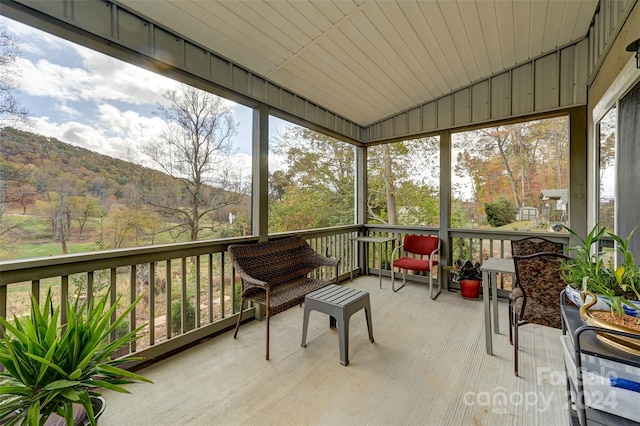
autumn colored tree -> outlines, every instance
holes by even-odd
[[[524,206],[532,206],[542,211],[541,193],[545,189],[567,189],[568,151],[568,126],[566,116],[552,119],[539,120],[472,131],[455,135],[453,147],[456,159],[454,169],[458,188],[466,182],[468,190],[464,191],[458,190],[458,197],[470,199],[475,203],[475,215],[485,216],[483,205],[495,203],[502,198],[510,200],[515,210]],[[457,209],[459,203],[454,199],[453,207]]]
[[[82,236],[87,220],[92,217],[97,217],[100,212],[100,205],[97,199],[89,195],[85,195],[81,196],[73,196],[68,199],[68,207],[71,217],[77,222],[79,235]]]
[[[154,233],[154,228],[160,220],[157,213],[133,209],[127,206],[121,205],[113,205],[104,219],[103,226],[103,238],[108,247],[113,248],[131,247],[141,245],[142,239]]]

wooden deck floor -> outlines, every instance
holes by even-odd
[[[264,361],[264,321],[254,321],[242,326],[237,341],[229,332],[142,370],[155,384],[137,384],[129,387],[133,395],[106,392],[107,409],[100,421],[101,426],[126,425],[388,425],[568,425],[569,419],[566,409],[564,371],[559,330],[533,325],[524,326],[521,331],[520,378],[513,376],[513,353],[508,341],[506,302],[501,304],[501,334],[494,335],[494,356],[485,354],[482,302],[462,299],[456,292],[443,292],[435,302],[429,299],[427,287],[409,284],[397,293],[391,292],[389,279],[383,281],[383,289],[379,289],[377,277],[361,277],[344,284],[371,292],[375,344],[369,343],[363,310],[353,315],[350,326],[350,366],[340,366],[337,330],[328,328],[328,317],[317,312],[311,314],[306,348],[300,347],[303,309],[294,308],[271,318],[271,361]]]

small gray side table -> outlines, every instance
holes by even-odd
[[[310,293],[306,295],[305,300],[302,341],[301,347],[306,347],[306,339],[309,315],[312,309],[330,315],[330,327],[335,327],[337,322],[339,337],[340,359],[341,365],[346,366],[349,364],[348,352],[349,332],[349,321],[351,316],[364,307],[370,342],[374,342],[371,319],[371,311],[369,293],[356,289],[333,284]]]

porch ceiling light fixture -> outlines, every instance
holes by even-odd
[[[640,39],[638,39],[629,44],[626,48],[626,51],[633,52],[635,52],[636,64],[636,68],[640,69]]]

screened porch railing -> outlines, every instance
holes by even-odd
[[[142,338],[118,352],[119,356],[134,352],[146,359],[160,357],[181,347],[226,330],[234,325],[240,312],[240,279],[236,277],[228,257],[227,248],[230,244],[258,242],[256,236],[229,239],[193,242],[28,259],[0,261],[0,315],[4,318],[29,314],[31,293],[38,299],[43,298],[47,291],[51,291],[53,303],[61,306],[61,320],[66,321],[66,305],[60,301],[76,299],[91,300],[108,292],[111,305],[121,298],[118,311],[123,311],[140,296],[141,300],[129,316],[126,330],[116,330],[112,339],[119,333],[146,324],[141,332]],[[353,247],[351,241],[361,227],[350,226],[295,232],[304,237],[318,253],[341,259],[351,259]],[[342,278],[349,275],[350,262],[341,261],[338,272]],[[255,315],[254,307],[250,307],[242,311],[243,318]],[[269,238],[284,238],[294,233],[281,233]],[[330,272],[318,270],[316,274],[325,274]]]
[[[234,326],[238,314],[248,318],[256,314],[253,306],[240,310],[240,284],[228,259],[227,248],[230,244],[257,242],[256,236],[105,251],[42,258],[0,261],[0,316],[7,317],[29,314],[29,298],[32,293],[39,299],[50,289],[56,307],[63,300],[79,297],[88,300],[108,292],[112,305],[121,296],[121,305],[118,309],[123,310],[140,297],[140,302],[129,316],[125,331],[146,324],[142,332],[142,338],[121,351],[119,355],[134,353],[146,359],[161,357],[179,348],[220,333]],[[374,225],[360,226],[346,226],[296,232],[304,237],[318,253],[340,259],[339,279],[345,279],[352,272],[368,271],[376,275],[382,269],[382,276],[390,276],[390,254],[405,234],[437,234],[437,228]],[[469,259],[481,262],[489,256],[510,257],[510,241],[538,234],[451,229],[449,247],[453,258]],[[384,244],[381,259],[378,249],[367,248],[361,252],[352,239],[360,234],[374,236],[393,236],[393,240]],[[569,237],[565,234],[542,234],[546,238],[562,242],[566,245]],[[418,275],[408,277],[413,281],[427,283],[427,277]],[[509,290],[511,285],[504,277],[499,288]],[[269,238],[283,238],[295,233],[272,234]],[[62,319],[67,317],[62,304]]]

